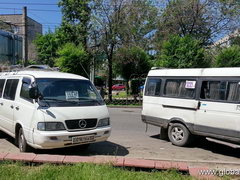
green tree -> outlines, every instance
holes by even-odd
[[[159,56],[156,62],[156,65],[161,67],[174,68],[195,68],[206,67],[210,66],[210,62],[208,62],[205,58],[205,51],[201,44],[202,44],[201,41],[195,39],[189,36],[181,37],[174,35],[175,36],[171,36],[169,40],[165,41],[164,42]]]
[[[236,45],[234,45],[228,48],[224,48],[216,57],[216,63],[217,67],[240,67],[240,46]]]
[[[137,76],[139,77],[144,74],[148,73],[151,67],[150,58],[142,48],[135,46],[131,47],[124,47],[119,49],[116,54],[116,60],[115,69],[117,73],[118,74],[120,74],[126,81],[127,83],[127,85],[131,77]]]
[[[57,56],[57,54],[56,52],[59,47],[59,42],[56,36],[56,33],[49,32],[43,35],[38,35],[35,41],[34,42],[36,46],[37,51],[38,61],[41,64],[46,64],[50,66],[51,68],[54,64],[54,60]]]
[[[73,43],[77,45],[82,44],[86,51],[87,47],[87,43],[88,35],[89,25],[91,14],[91,10],[89,6],[90,0],[60,0],[59,5],[61,8],[63,15],[62,20],[62,24],[59,30],[64,34],[64,38],[65,42],[69,42]]]
[[[150,4],[149,0],[109,0],[94,0],[95,9],[94,9],[92,14],[93,16],[91,23],[92,27],[91,34],[94,40],[97,40],[97,43],[94,43],[94,47],[98,47],[105,53],[106,57],[108,73],[108,90],[109,98],[111,101],[112,88],[113,66],[115,57],[114,57],[119,48],[123,47],[138,46],[146,50],[150,49],[152,38],[151,40],[150,35],[154,29],[156,25],[155,21],[157,18],[157,8]],[[97,39],[95,35],[98,35]]]
[[[123,11],[125,0],[94,0],[95,6],[95,10],[93,14],[93,20],[94,20],[93,24],[94,32],[100,32],[98,39],[97,37],[99,46],[102,50],[106,56],[108,72],[108,95],[111,102],[112,99],[112,87],[113,67],[113,63],[114,53],[115,51],[118,47],[120,43],[120,38],[118,37],[120,28],[120,23],[123,17],[121,12]]]
[[[212,38],[213,39],[221,34],[226,34],[236,29],[239,25],[239,17],[240,13],[238,0],[193,0],[169,0],[166,4],[165,8],[163,8],[163,12],[160,17],[159,20],[158,30],[156,34],[156,41],[161,41],[168,39],[169,35],[176,34],[180,36],[184,36],[189,35],[193,37],[202,41],[206,45],[212,42]],[[157,43],[157,45],[161,45],[161,43]]]
[[[87,52],[85,50],[82,45],[80,45],[76,46],[75,44],[71,43],[66,43],[62,48],[58,49],[57,54],[60,57],[56,59],[56,65],[64,72],[72,73],[84,76],[88,78],[89,78],[89,56]]]
[[[157,7],[152,4],[149,0],[139,0],[137,1],[129,1],[125,5],[121,13],[122,13],[122,17],[123,17],[119,24],[120,28],[118,33],[121,40],[121,44],[124,46],[137,46],[143,48],[141,49],[147,50],[151,49],[151,46],[153,39],[152,37],[157,27],[158,15],[158,11]]]
[[[240,36],[236,36],[238,37],[232,37],[230,41],[231,41],[231,45],[236,45],[240,46]]]

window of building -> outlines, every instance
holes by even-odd
[[[161,79],[157,78],[149,78],[147,81],[146,87],[145,90],[145,95],[148,96],[158,96],[160,95],[161,83]]]
[[[194,98],[195,94],[195,90],[196,82],[195,80],[177,79],[169,79],[167,80],[166,81],[164,91],[164,95],[168,97],[172,97],[187,98]]]
[[[4,99],[14,100],[15,98],[16,91],[19,80],[17,79],[8,79],[6,83],[6,84],[3,96]]]
[[[2,97],[3,89],[5,81],[5,79],[0,79],[0,97]]]

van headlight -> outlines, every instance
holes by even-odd
[[[39,122],[37,125],[37,129],[40,131],[54,131],[65,130],[64,124],[61,122]]]
[[[97,127],[109,126],[110,124],[110,118],[103,118],[105,119],[100,119],[98,123],[98,126]]]

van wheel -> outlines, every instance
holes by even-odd
[[[30,151],[30,147],[27,143],[23,133],[23,129],[21,127],[19,130],[18,139],[18,143],[20,152],[29,152]]]
[[[185,146],[189,144],[190,143],[191,135],[188,129],[183,125],[178,123],[175,123],[171,125],[170,126],[168,130],[168,136],[170,140],[172,143],[173,144],[177,146]]]

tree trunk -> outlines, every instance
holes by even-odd
[[[108,57],[108,68],[109,72],[108,81],[108,97],[110,102],[112,102],[112,74],[113,72],[112,67],[113,53],[114,45],[111,45],[111,47]]]
[[[108,97],[110,102],[112,102],[112,58],[109,58],[108,61],[108,67],[109,71],[108,80]]]

